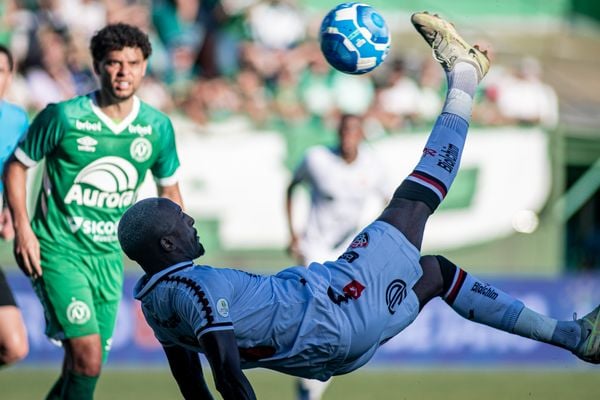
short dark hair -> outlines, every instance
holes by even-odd
[[[9,70],[12,72],[14,69],[14,59],[11,51],[5,46],[1,44],[0,45],[0,54],[5,54],[7,58],[9,66]]]
[[[152,48],[147,34],[136,27],[125,23],[108,24],[92,37],[90,45],[90,49],[94,63],[102,61],[109,52],[121,50],[125,47],[139,48],[142,51],[144,59],[148,59],[152,52]]]

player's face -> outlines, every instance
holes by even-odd
[[[0,53],[0,99],[2,99],[10,83],[12,74],[10,68],[8,58],[5,53]]]
[[[99,62],[96,67],[96,71],[99,76],[102,90],[114,98],[120,100],[126,100],[132,97],[139,87],[146,72],[147,63],[140,48],[125,47],[122,49],[109,52],[103,60]]]
[[[173,233],[177,238],[177,246],[181,249],[182,253],[190,259],[195,259],[203,255],[205,251],[202,244],[201,244],[196,230],[194,226],[195,220],[185,213],[179,208],[178,217],[179,220]]]
[[[354,155],[358,152],[358,148],[364,137],[362,123],[362,119],[355,117],[345,117],[341,123],[339,130],[340,147],[343,154]]]

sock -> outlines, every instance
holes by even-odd
[[[435,123],[424,149],[421,159],[413,171],[395,192],[393,198],[401,198],[424,202],[433,211],[437,208],[446,195],[457,174],[471,116],[473,98],[478,82],[476,70],[471,64],[462,62],[456,65],[453,70],[448,73],[448,91],[445,103],[440,116]]]
[[[99,376],[86,376],[69,371],[63,379],[63,381],[60,399],[65,400],[93,400],[95,387],[98,380]]]
[[[61,393],[62,392],[63,380],[62,375],[61,375],[50,390],[45,399],[46,400],[59,400],[62,398]]]
[[[523,303],[500,290],[476,278],[457,267],[455,276],[448,290],[442,297],[457,313],[467,319],[493,327],[504,331],[512,333],[519,315],[524,307]]]
[[[500,290],[472,276],[445,259],[445,262],[455,267],[455,273],[449,286],[445,283],[448,276],[443,273],[445,293],[442,297],[457,313],[467,319],[505,331],[535,340],[552,344],[573,351],[578,344],[581,336],[579,325],[573,321],[560,321],[540,314],[524,306],[522,302]]]
[[[516,321],[513,333],[536,340],[548,343],[573,351],[579,343],[581,335],[581,327],[574,321],[560,321],[547,317],[525,307]]]

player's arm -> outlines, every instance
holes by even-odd
[[[217,388],[224,400],[235,400],[256,399],[256,396],[248,380],[241,370],[240,358],[235,335],[233,330],[225,330],[223,331],[214,331],[208,332],[201,336],[200,340],[202,345],[205,350],[205,354],[211,366]]]
[[[185,400],[197,399],[206,400],[214,400],[205,382],[200,361],[197,353],[188,350],[180,346],[164,346],[163,349],[167,357],[171,371],[176,381]]]
[[[286,190],[286,220],[290,237],[288,248],[288,253],[295,258],[298,259],[303,258],[299,248],[299,238],[297,232],[294,227],[293,218],[293,194],[296,187],[304,180],[304,176],[306,172],[306,163],[304,160],[294,173],[294,174]]]
[[[13,248],[17,264],[27,276],[37,277],[41,276],[39,241],[31,228],[27,207],[27,192],[26,185],[28,168],[33,167],[47,155],[52,153],[57,147],[62,139],[65,130],[62,122],[64,118],[62,109],[56,104],[50,104],[38,114],[29,128],[23,141],[19,144],[7,166],[5,174],[6,197],[12,216],[15,233]]]
[[[157,185],[157,191],[160,197],[164,197],[169,199],[176,203],[184,210],[183,200],[180,192],[179,183],[174,183],[176,184],[165,186]]]
[[[15,236],[13,245],[15,258],[17,263],[23,272],[28,276],[39,277],[42,273],[40,265],[40,254],[39,243],[31,228],[27,208],[27,199],[26,184],[28,167],[18,160],[13,157],[8,164],[5,175],[6,198],[12,214]]]

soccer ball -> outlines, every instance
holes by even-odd
[[[343,3],[332,9],[323,19],[320,30],[320,43],[322,52],[327,61],[337,70],[351,74],[363,74],[372,70],[384,61],[389,51],[391,40],[389,30],[382,16],[369,5],[360,3]]]

